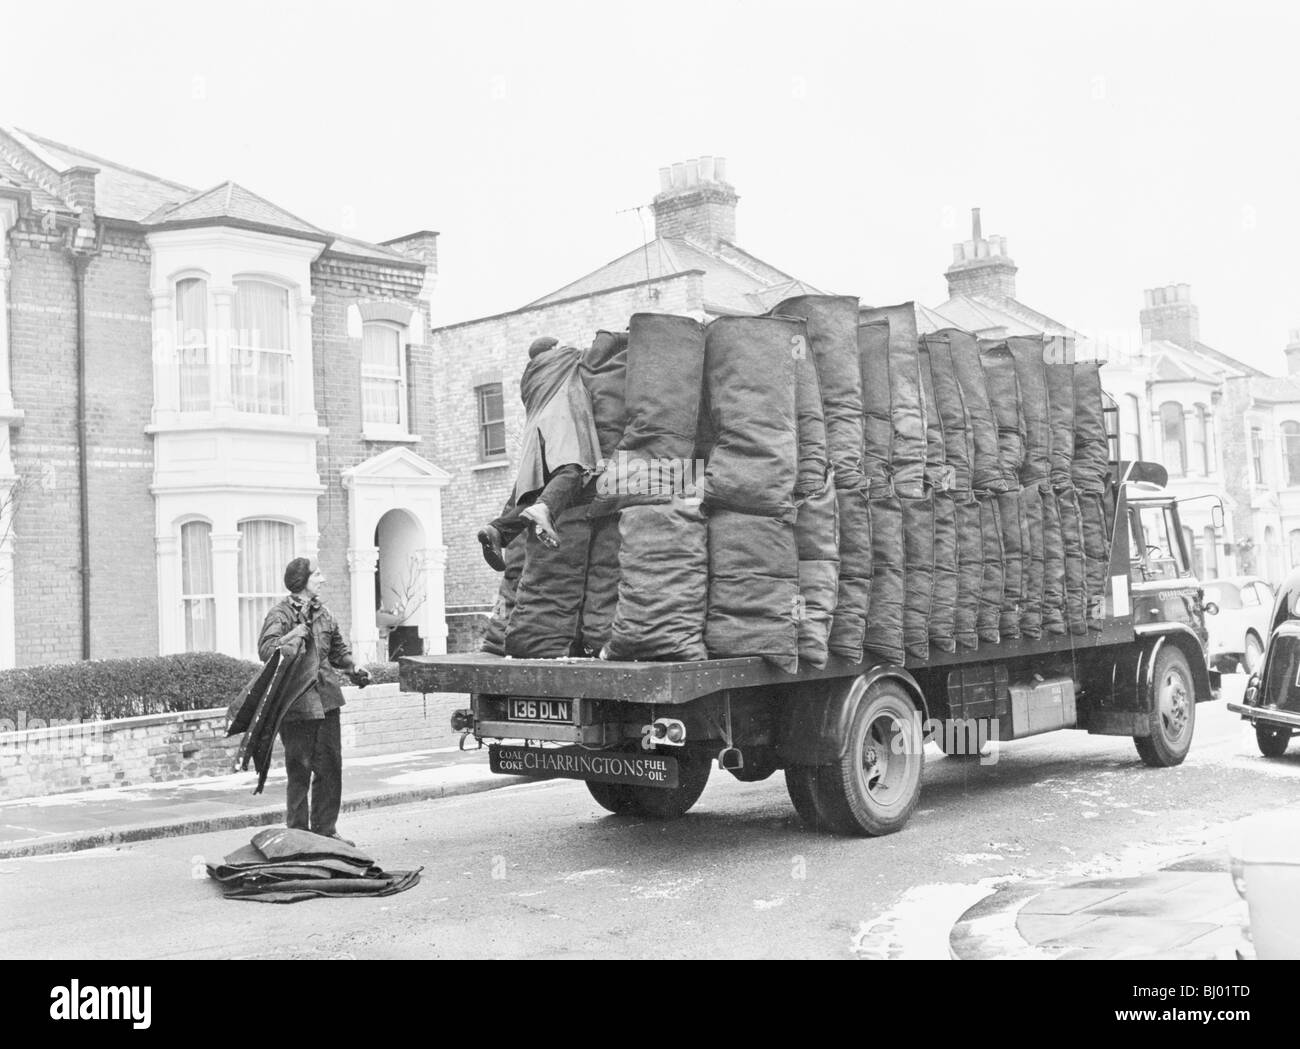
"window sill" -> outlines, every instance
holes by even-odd
[[[469,468],[470,472],[480,472],[493,470],[509,466],[509,460],[503,457],[502,459],[483,462],[474,465]]]
[[[365,427],[362,434],[363,440],[371,442],[401,443],[412,444],[419,443],[422,439],[421,435],[409,433],[403,430],[389,430],[372,427]]]

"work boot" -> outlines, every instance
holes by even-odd
[[[535,533],[540,541],[553,549],[559,547],[559,537],[548,508],[544,503],[539,502],[531,505],[519,513],[523,517],[533,522]]]
[[[340,841],[342,843],[351,847],[357,847],[354,841],[344,838],[339,833],[335,832],[326,836],[332,839]]]
[[[501,536],[497,528],[489,524],[478,531],[477,538],[481,545],[484,559],[489,566],[498,572],[502,572],[506,569],[502,549]]]

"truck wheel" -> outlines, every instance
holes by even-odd
[[[627,812],[653,819],[675,819],[685,814],[698,800],[707,784],[712,765],[712,754],[687,748],[677,753],[679,786],[675,788],[665,788],[630,785],[624,786],[630,805]]]
[[[817,778],[823,767],[815,766],[802,765],[786,767],[785,772],[787,790],[795,809],[803,824],[810,830],[818,831],[829,825],[818,809],[817,798],[818,793]],[[827,773],[834,772],[829,767]]]
[[[1284,755],[1289,743],[1291,732],[1289,728],[1279,727],[1257,723],[1255,727],[1257,743],[1262,756],[1269,758],[1276,758]]]
[[[900,831],[918,803],[924,759],[923,747],[915,730],[916,707],[909,693],[897,682],[884,679],[871,686],[861,700],[850,725],[843,755],[836,764],[816,768],[812,778],[817,813],[825,827],[838,834],[878,836]]]
[[[632,801],[628,794],[628,785],[590,781],[586,781],[587,788],[593,799],[603,808],[612,813],[620,815],[632,813],[633,809]]]
[[[1195,722],[1195,696],[1190,669],[1183,653],[1172,645],[1165,645],[1158,653],[1152,677],[1151,693],[1148,697],[1150,736],[1133,738],[1141,761],[1152,767],[1171,767],[1182,763],[1191,745]]]

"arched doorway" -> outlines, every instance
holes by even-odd
[[[420,632],[421,614],[428,600],[426,573],[424,562],[425,537],[423,528],[415,515],[404,509],[392,509],[382,515],[374,532],[374,545],[378,553],[375,581],[374,607],[381,638],[387,641],[387,658],[391,660],[401,655],[423,654],[424,640]]]

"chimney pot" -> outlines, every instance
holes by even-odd
[[[691,160],[686,163],[685,168],[686,185],[689,187],[697,186],[699,173],[698,160]]]
[[[675,162],[672,166],[672,182],[673,188],[681,188],[685,186],[685,171],[686,165],[682,162]]]
[[[719,156],[714,158],[715,179],[719,182],[726,182],[726,158]]]
[[[1180,283],[1177,285],[1178,301],[1189,303],[1191,302],[1190,285],[1186,283]]]
[[[699,160],[699,172],[701,181],[708,182],[714,181],[715,177],[715,169],[714,158],[711,156],[702,156]]]
[[[972,228],[973,234],[972,238],[976,243],[982,239],[982,234],[980,212],[980,208],[974,207],[972,210]]]
[[[672,187],[672,176],[671,167],[664,166],[659,169],[660,189],[661,192],[669,191]]]

